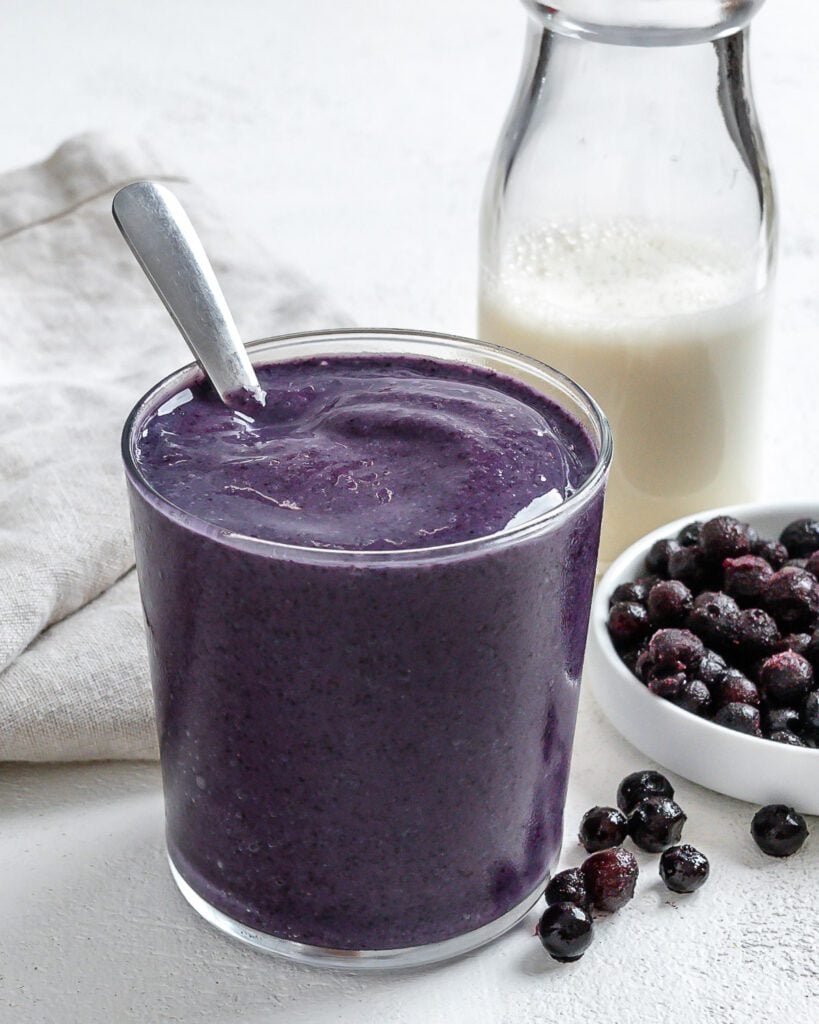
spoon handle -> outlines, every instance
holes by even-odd
[[[244,391],[263,404],[264,396],[225,299],[199,237],[178,199],[169,189],[152,181],[140,181],[128,185],[118,191],[113,200],[112,213],[119,229],[177,326],[197,360],[223,401],[228,405]]]

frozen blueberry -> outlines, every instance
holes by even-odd
[[[779,731],[798,731],[801,719],[800,713],[796,708],[788,707],[781,708],[766,708],[764,716],[764,724],[766,731],[770,734]]]
[[[703,655],[692,668],[693,675],[705,683],[710,688],[722,682],[728,669],[726,661],[714,651],[706,649]]]
[[[807,646],[804,652],[800,652],[811,662],[815,669],[819,670],[819,628],[812,633]]]
[[[687,547],[681,547],[670,553],[668,561],[668,574],[670,578],[679,580],[685,584],[693,591],[700,591],[709,581],[711,574],[707,560],[699,546],[691,546]]]
[[[789,556],[787,550],[784,545],[777,541],[773,540],[762,540],[754,546],[754,554],[762,558],[769,563],[775,571],[783,567]]]
[[[753,545],[753,554],[765,559],[774,571],[782,568],[788,558],[787,548],[778,541],[761,541],[757,544]]]
[[[624,650],[618,652],[621,660],[632,673],[639,675],[637,671],[637,662],[645,649],[645,645],[640,645],[639,647],[631,648]]]
[[[675,541],[662,539],[655,542],[651,547],[646,557],[645,563],[647,570],[651,573],[662,577],[666,577],[668,573],[669,556],[680,547]]]
[[[683,672],[679,672],[669,675],[651,675],[647,682],[647,688],[655,695],[671,702],[676,702],[681,693],[682,688],[687,681],[687,675]]]
[[[819,580],[819,550],[813,552],[807,560],[804,568]]]
[[[800,705],[813,686],[814,676],[812,667],[806,658],[791,651],[785,651],[769,656],[762,665],[759,675],[759,684],[767,700],[771,705],[783,707]]]
[[[806,656],[811,646],[811,634],[807,633],[791,633],[779,640],[775,647],[775,652],[789,650],[801,655]]]
[[[763,596],[766,609],[771,613],[784,632],[798,632],[813,628],[819,619],[819,581],[805,570],[794,566],[786,566],[776,572],[767,582]]]
[[[737,558],[751,553],[754,545],[758,539],[756,533],[748,524],[742,523],[730,516],[718,516],[704,523],[701,531],[700,545],[707,559],[714,565],[721,566],[725,559]]]
[[[747,703],[737,702],[732,702],[724,705],[716,712],[713,721],[718,724],[739,732],[754,736],[761,737],[760,712],[757,708]]]
[[[593,923],[591,917],[586,910],[570,902],[560,902],[548,906],[542,915],[537,926],[537,933],[544,948],[554,960],[564,963],[577,961],[583,956],[591,943],[593,936]]]
[[[620,782],[617,793],[617,805],[625,814],[629,814],[640,801],[648,797],[657,796],[673,798],[674,794],[674,789],[669,780],[659,772],[650,770],[644,770],[629,774]]]
[[[809,518],[803,518],[793,522],[786,526],[779,538],[781,543],[787,548],[789,555],[793,558],[810,556],[814,551],[819,550],[819,521]]]
[[[722,651],[729,650],[735,646],[737,639],[737,624],[740,611],[735,599],[721,592],[705,591],[695,598],[692,609],[687,620],[687,627],[709,645]]]
[[[778,730],[771,733],[768,738],[772,741],[794,746],[805,747],[806,743],[798,736],[794,733],[788,730]]]
[[[759,608],[747,608],[739,613],[736,623],[735,649],[742,659],[752,658],[773,652],[780,641],[780,633],[775,621],[768,613]]]
[[[683,547],[689,547],[699,545],[702,527],[702,522],[698,521],[694,521],[683,527],[679,532],[677,538],[677,543]]]
[[[761,601],[765,587],[774,571],[768,562],[759,556],[751,555],[744,555],[737,558],[727,558],[723,564],[723,590],[744,607],[751,606]]]
[[[645,604],[648,595],[649,589],[646,585],[635,580],[623,583],[617,586],[612,593],[609,602],[609,607],[619,603],[630,603]]]
[[[814,738],[819,738],[819,690],[814,690],[806,698],[801,717],[804,730],[807,736]]]
[[[582,868],[593,907],[601,912],[614,912],[626,904],[633,896],[639,871],[636,859],[632,853],[621,846],[592,854],[583,864]]]
[[[734,703],[747,704],[758,707],[760,703],[760,696],[757,686],[739,670],[734,668],[729,668],[720,680],[711,685],[711,692],[714,704],[718,708]]]
[[[570,868],[556,874],[550,879],[545,891],[545,897],[547,904],[566,902],[572,903],[585,909],[590,905],[590,898],[586,885],[585,876],[580,868]]]
[[[711,696],[709,690],[702,681],[695,679],[688,679],[684,673],[679,673],[672,676],[662,677],[652,677],[647,684],[649,690],[656,695],[689,712],[700,715],[706,714],[711,704]]]
[[[673,799],[663,796],[654,796],[643,799],[635,806],[628,819],[629,835],[637,846],[648,852],[660,852],[679,841],[687,816]]]
[[[579,832],[579,841],[586,851],[591,853],[621,845],[628,835],[628,822],[626,816],[616,808],[596,806],[585,813],[581,822]]]
[[[699,679],[686,679],[681,685],[675,697],[672,699],[672,703],[684,710],[697,715],[705,715],[709,710],[712,702],[709,688]]]
[[[690,590],[681,582],[677,580],[659,581],[650,591],[647,602],[647,607],[650,624],[655,627],[674,627],[683,626],[692,607],[693,600]]]
[[[637,673],[646,681],[653,676],[668,675],[689,669],[698,662],[704,653],[704,646],[698,637],[688,630],[668,628],[656,631],[651,637],[644,653],[637,659]]]
[[[686,844],[670,847],[663,852],[659,862],[659,873],[667,888],[675,893],[686,894],[696,891],[707,881],[710,871],[709,861],[704,855],[692,846]]]
[[[785,562],[783,567],[791,567],[806,571],[806,568],[808,560],[807,558],[790,558]]]
[[[646,636],[649,630],[648,614],[644,606],[635,602],[621,602],[612,606],[609,613],[608,628],[613,641],[617,647],[627,647],[635,645]]]
[[[792,808],[781,804],[772,804],[764,807],[757,811],[752,820],[751,833],[759,849],[769,856],[786,857],[795,853],[800,849],[808,835],[808,831],[804,818]]]

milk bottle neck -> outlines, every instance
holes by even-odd
[[[522,0],[533,20],[548,30],[573,37],[618,45],[635,46],[678,46],[710,41],[733,34],[747,26],[765,0],[548,0]]]
[[[775,229],[771,178],[751,92],[748,53],[748,27],[705,43],[676,46],[616,46],[552,30],[553,19],[530,18],[522,72],[487,185],[482,233],[489,246],[503,249],[505,234],[524,231],[535,222],[555,225],[616,220],[644,224],[664,234],[724,241],[746,254],[749,292],[763,288],[770,277]]]

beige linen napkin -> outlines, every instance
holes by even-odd
[[[154,381],[190,359],[188,351],[115,228],[109,211],[115,189],[140,177],[169,182],[185,204],[208,249],[244,338],[344,323],[323,296],[239,231],[230,231],[202,195],[142,143],[87,134],[64,143],[46,162],[0,176],[0,760],[51,760],[155,757],[152,707],[119,444],[120,430],[130,407]]]

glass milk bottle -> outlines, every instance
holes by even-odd
[[[775,222],[772,183],[751,93],[748,60],[748,22],[763,0],[523,0],[530,14],[521,79],[490,169],[482,207],[479,336],[536,357],[573,377],[600,402],[613,426],[615,454],[607,494],[601,557],[605,563],[646,531],[670,519],[713,506],[753,499],[760,474],[760,424],[769,306],[775,254]]]

